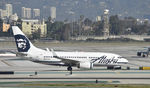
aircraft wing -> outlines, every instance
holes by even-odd
[[[79,61],[75,60],[68,59],[57,56],[57,54],[53,51],[55,50],[51,49],[53,56],[54,57],[58,59],[62,60],[62,62],[66,63],[64,64],[69,64],[73,65],[79,63]]]
[[[9,57],[9,59],[6,55],[7,58],[4,60],[29,60],[29,57],[24,57],[28,55],[27,54],[18,52],[16,53],[14,54],[16,54],[15,58]]]
[[[26,57],[27,58],[23,57],[22,58],[20,57],[17,57],[13,58],[6,58],[2,60],[8,61],[12,61],[15,60],[13,61],[18,60],[30,60]]]

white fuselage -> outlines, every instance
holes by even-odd
[[[34,46],[30,41],[20,29],[19,27],[15,26],[12,27],[12,28],[16,44],[18,51],[18,56],[20,53],[20,56],[26,57],[30,60],[36,62],[42,63],[44,64],[61,65],[66,65],[69,67],[66,69],[71,70],[72,70],[71,66],[76,66],[80,68],[86,68],[91,69],[94,65],[97,66],[113,66],[120,65],[122,63],[126,63],[129,61],[123,58],[119,55],[110,53],[94,52],[55,52],[52,48],[50,52],[49,49],[45,50],[43,50]]]
[[[72,60],[80,62],[89,62],[93,63],[94,66],[100,66],[115,65],[124,64],[122,63],[127,63],[128,61],[119,55],[110,53],[94,52],[54,52],[56,53],[58,57],[63,58],[70,60]],[[47,64],[57,64],[64,65],[66,64],[62,63],[60,59],[53,57],[53,53],[50,51],[42,50],[40,49],[37,53],[37,50],[34,54],[32,50],[32,52],[30,55],[28,52],[27,57],[31,58],[29,59],[36,62],[39,62]]]

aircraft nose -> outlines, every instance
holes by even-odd
[[[123,62],[128,63],[128,60],[124,58],[123,61]]]

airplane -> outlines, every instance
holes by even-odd
[[[47,48],[46,50],[35,47],[25,35],[20,29],[18,26],[12,26],[12,28],[16,44],[18,52],[18,54],[17,55],[27,59],[34,62],[39,63],[50,65],[58,65],[67,66],[67,70],[72,70],[72,66],[75,66],[79,68],[90,69],[91,69],[95,66],[105,66],[110,67],[121,66],[121,64],[127,64],[128,62],[128,60],[119,55],[111,53],[95,52],[67,52],[61,51],[57,52],[52,49],[50,50]]]

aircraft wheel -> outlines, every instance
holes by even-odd
[[[107,66],[107,69],[111,70],[114,69],[114,66]]]
[[[145,57],[145,54],[143,54],[142,57]]]
[[[70,66],[68,66],[67,70],[70,71],[72,71],[72,67]]]
[[[141,56],[141,52],[137,52],[137,56]]]

